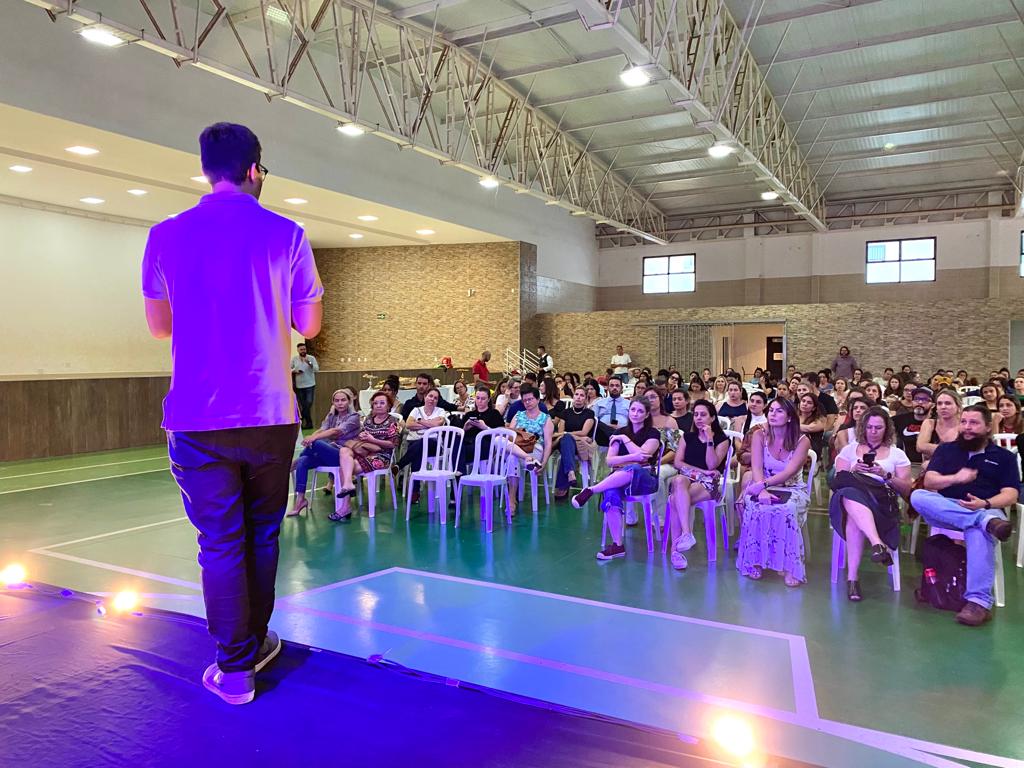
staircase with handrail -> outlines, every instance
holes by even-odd
[[[505,354],[505,367],[504,371],[506,375],[511,375],[514,373],[521,375],[527,372],[539,373],[539,357],[529,349],[523,348],[521,353],[511,348],[507,348]]]

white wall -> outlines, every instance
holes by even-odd
[[[695,252],[697,281],[720,281],[755,277],[774,278],[819,275],[864,274],[866,242],[872,240],[933,236],[937,238],[936,260],[938,270],[1018,265],[1020,256],[1020,233],[1024,226],[1024,219],[988,219],[969,221],[831,231],[824,233],[767,236],[728,240],[683,242],[665,246],[641,246],[599,250],[599,286],[637,285],[641,283],[642,257]]]
[[[145,322],[139,275],[147,231],[142,227],[103,222],[82,217],[0,204],[0,229],[3,251],[0,261],[0,376],[29,377],[53,375],[168,372],[170,361],[169,343],[151,338]]]
[[[22,2],[5,2],[0,37],[4,73],[0,80],[0,101],[28,109],[198,154],[197,137],[203,126],[221,119],[249,124],[261,139],[267,164],[275,173],[300,181],[538,245],[538,274],[596,286],[597,262],[593,222],[574,217],[535,198],[505,190],[486,193],[468,173],[445,167],[415,152],[400,152],[393,143],[367,135],[354,141],[338,134],[332,121],[279,100],[268,104],[263,95],[187,65],[178,70],[166,57],[132,46],[106,50],[86,42],[72,32],[76,26],[63,21],[51,23],[43,12]]]

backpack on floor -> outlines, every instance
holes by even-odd
[[[920,586],[914,593],[917,600],[940,610],[961,611],[966,601],[964,597],[966,582],[966,548],[955,542],[944,534],[937,534],[929,537],[922,542],[917,556],[924,569]]]

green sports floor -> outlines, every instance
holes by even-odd
[[[626,559],[600,564],[593,558],[601,538],[601,519],[594,501],[580,511],[561,501],[531,512],[528,498],[510,529],[497,516],[492,536],[483,532],[474,503],[459,528],[428,518],[425,500],[408,523],[383,494],[372,522],[363,511],[346,524],[326,520],[334,501],[317,492],[312,515],[284,521],[275,626],[285,638],[361,656],[379,653],[404,665],[703,737],[715,716],[728,709],[750,719],[765,750],[824,766],[1024,766],[1024,569],[1014,568],[1017,534],[1004,547],[1007,603],[983,629],[955,625],[952,615],[915,604],[913,594],[921,569],[908,554],[903,557],[902,592],[893,593],[886,570],[864,563],[861,578],[866,600],[856,605],[846,602],[844,581],[829,583],[831,532],[822,509],[814,507],[809,524],[812,544],[807,586],[790,590],[772,576],[759,583],[739,578],[732,559],[721,554],[709,568],[700,530],[687,572],[674,572],[659,552],[647,555],[642,526],[628,531]],[[104,595],[133,587],[149,606],[202,615],[194,531],[185,520],[163,447],[0,464],[0,565],[17,560],[27,568],[30,579]]]

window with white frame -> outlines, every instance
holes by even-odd
[[[866,283],[896,283],[930,281],[935,281],[935,265],[936,237],[925,238],[879,241],[869,241],[866,245]]]
[[[1024,277],[1024,231],[1021,231],[1020,238],[1020,252],[1019,273],[1021,277]]]
[[[695,292],[695,253],[678,255],[651,257],[643,257],[643,293],[662,293]]]

